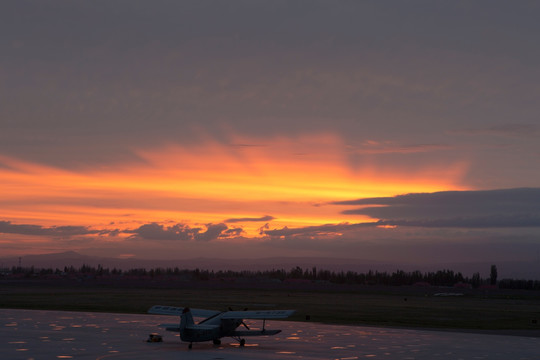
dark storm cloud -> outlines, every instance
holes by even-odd
[[[133,234],[130,239],[155,240],[180,241],[201,241],[205,242],[237,236],[242,233],[242,229],[236,228],[229,229],[224,223],[216,224],[206,224],[206,231],[198,227],[191,227],[187,225],[179,223],[169,227],[156,223],[148,223],[150,224],[145,224],[136,229],[124,231]]]
[[[224,221],[225,223],[229,223],[248,222],[265,222],[270,221],[276,219],[273,217],[268,215],[257,218],[248,218],[250,217],[242,218],[231,218]]]
[[[344,214],[350,214],[366,215],[380,220],[378,225],[390,225],[432,227],[492,228],[499,227],[540,227],[540,188],[518,188],[486,191],[453,191],[430,193],[418,193],[402,195],[392,197],[368,198],[348,201],[334,202],[338,205],[363,206],[359,208],[343,211]]]
[[[25,235],[42,236],[67,237],[79,235],[87,235],[98,234],[102,235],[108,233],[108,231],[91,230],[83,226],[61,226],[45,227],[37,225],[25,224],[13,224],[9,221],[0,221],[0,233]]]

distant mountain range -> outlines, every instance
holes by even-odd
[[[473,273],[478,272],[484,277],[489,277],[491,265],[497,265],[499,279],[508,278],[534,280],[540,280],[540,261],[532,262],[511,262],[489,263],[485,262],[467,263],[408,264],[404,263],[388,263],[365,260],[313,257],[280,257],[249,259],[233,259],[197,258],[170,260],[154,260],[130,258],[124,259],[84,255],[71,251],[66,252],[38,255],[27,255],[19,257],[6,257],[0,258],[0,267],[7,268],[20,265],[26,267],[62,269],[66,266],[73,266],[77,268],[83,265],[96,266],[100,265],[105,268],[115,268],[123,270],[137,268],[168,268],[216,270],[251,270],[255,271],[262,270],[282,269],[289,270],[298,266],[303,269],[310,269],[316,266],[318,270],[368,272],[368,270],[393,272],[397,270],[412,271],[418,270],[424,272],[449,269],[470,277]]]

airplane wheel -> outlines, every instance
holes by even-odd
[[[189,349],[192,349],[192,344],[191,342],[188,346]]]
[[[245,341],[246,343],[245,339],[241,339],[240,342],[240,346],[243,347],[245,346]]]

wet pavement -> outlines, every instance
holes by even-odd
[[[275,359],[417,359],[540,359],[540,338],[532,337],[510,336],[368,327],[325,325],[315,323],[268,321],[266,327],[270,329],[282,329],[283,333],[270,337],[249,337],[245,347],[241,348],[235,340],[224,337],[222,345],[218,346],[208,343],[195,343],[190,351],[187,343],[181,343],[177,334],[164,331],[155,325],[163,323],[173,323],[179,320],[175,317],[148,315],[117,314],[1,309],[0,314],[0,358],[8,360],[74,359],[110,360],[129,359]],[[146,343],[149,333],[159,332],[163,337],[163,343]],[[255,330],[262,324],[257,321],[245,321]]]

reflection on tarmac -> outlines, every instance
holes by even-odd
[[[275,321],[268,322],[269,328],[279,328],[284,331],[277,336],[248,338],[245,348],[240,348],[233,339],[223,338],[223,345],[216,346],[211,343],[196,343],[190,351],[185,343],[181,343],[176,334],[163,332],[164,343],[146,343],[148,334],[159,331],[156,324],[178,319],[160,316],[23,310],[0,310],[0,358],[12,360],[71,359],[114,360],[129,359],[319,359],[538,359],[540,355],[540,338],[379,328],[323,325],[319,324]],[[255,328],[261,324],[253,322],[248,324]]]

